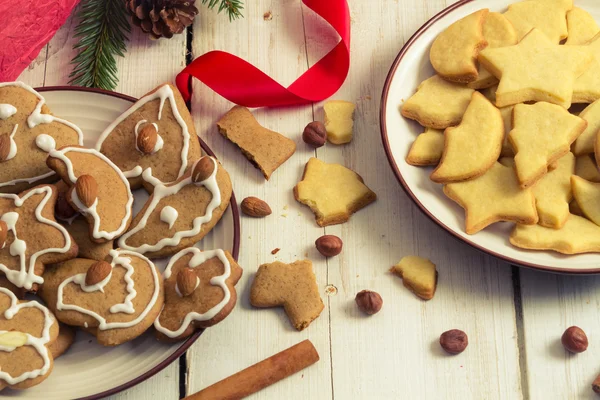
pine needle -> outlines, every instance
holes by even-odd
[[[243,10],[243,4],[242,0],[202,0],[202,4],[206,4],[211,10],[219,3],[218,13],[224,10],[228,13],[229,19],[231,21],[238,18],[243,17],[241,10]]]
[[[123,57],[126,51],[126,33],[130,33],[130,26],[127,18],[123,0],[83,0],[77,14],[78,24],[75,30],[75,36],[79,41],[73,48],[79,52],[70,62],[75,66],[70,75],[70,84],[74,85],[114,90],[118,82],[116,56]]]

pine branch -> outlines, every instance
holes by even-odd
[[[78,39],[78,43],[73,48],[79,52],[70,62],[75,66],[70,75],[70,84],[75,85],[113,90],[118,82],[116,56],[123,57],[126,50],[126,33],[130,33],[130,26],[126,14],[123,0],[83,0],[77,14],[78,24],[75,30],[75,35]]]
[[[226,10],[228,14],[230,22],[231,21],[238,18],[243,17],[241,10],[243,10],[243,0],[202,0],[202,4],[207,4],[209,9],[213,9],[219,3],[218,13],[224,10]]]

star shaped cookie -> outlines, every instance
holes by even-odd
[[[560,105],[567,109],[571,105],[575,80],[588,69],[594,59],[588,50],[581,46],[563,46],[554,43],[549,39],[538,29],[532,29],[517,45],[499,48],[487,48],[479,53],[479,60],[484,67],[500,80],[500,84],[496,93],[496,106],[501,107],[532,101],[544,101]]]
[[[497,162],[485,174],[478,178],[468,181],[448,184],[444,186],[444,193],[466,210],[466,233],[473,234],[498,221],[512,221],[524,224],[537,224],[538,218],[533,191],[529,189],[521,189],[513,169]]]
[[[512,4],[508,7],[508,11],[504,14],[508,20],[512,23],[516,30],[519,38],[523,37],[534,28],[540,29],[550,41],[557,44],[568,36],[568,31],[566,17],[566,13],[573,8],[573,0],[527,0]]]

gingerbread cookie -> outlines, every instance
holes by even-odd
[[[325,102],[323,107],[325,123],[324,123],[327,133],[327,138],[330,143],[337,144],[342,144],[349,143],[352,139],[353,135],[354,115],[356,104],[347,101],[337,100],[331,100]]]
[[[585,47],[593,56],[593,60],[589,68],[575,80],[573,88],[573,103],[592,103],[600,98],[600,33],[589,41]]]
[[[600,101],[599,99],[585,108],[578,116],[587,122],[587,127],[576,140],[573,146],[573,151],[576,156],[580,156],[588,154],[594,153],[594,145],[597,135],[597,133],[600,129]]]
[[[14,389],[25,389],[37,385],[46,379],[52,371],[53,365],[53,357],[48,347],[56,341],[59,333],[59,324],[47,308],[36,301],[19,301],[12,292],[4,288],[0,288],[0,363],[2,367],[0,371],[0,390],[6,387]]]
[[[404,286],[414,293],[417,296],[424,300],[429,300],[433,298],[436,290],[438,277],[436,266],[428,259],[416,256],[406,256],[401,259],[399,263],[392,267],[390,271],[402,278]]]
[[[29,86],[21,82],[0,83],[0,193],[18,193],[38,184],[54,180],[54,172],[48,169],[45,162],[48,151],[44,142],[52,141],[60,146],[75,144],[83,145],[83,135],[80,129],[72,123],[54,116],[50,112],[43,97]]]
[[[420,83],[415,94],[405,101],[401,108],[401,114],[405,117],[417,121],[423,126],[438,129],[442,129],[459,124],[471,100],[474,90],[463,85],[449,82],[436,75]]]
[[[118,249],[111,251],[107,261],[99,261],[83,259],[75,259],[48,270],[44,275],[45,283],[40,292],[42,298],[60,321],[66,324],[85,328],[89,332],[95,335],[100,344],[106,346],[115,346],[138,337],[150,327],[162,309],[164,302],[163,280],[153,263],[145,257],[135,252]]]
[[[220,249],[208,251],[201,251],[194,246],[183,250],[172,257],[164,272],[165,286],[165,305],[154,324],[159,339],[169,341],[180,340],[189,336],[196,330],[212,326],[226,318],[231,312],[235,306],[237,298],[235,286],[242,274],[242,270],[229,252]]]
[[[88,220],[90,237],[93,242],[101,243],[113,240],[125,232],[131,223],[133,199],[128,180],[117,166],[104,155],[95,150],[76,146],[69,146],[58,150],[54,149],[50,150],[47,162],[48,166],[57,172],[64,182],[71,187],[66,197],[71,206],[82,214]]]
[[[59,333],[57,339],[47,347],[55,360],[56,359],[64,354],[71,346],[74,343],[76,334],[76,329],[68,325],[59,322]]]
[[[234,106],[231,110],[226,113],[217,123],[219,131],[224,137],[232,142],[239,147],[244,155],[256,168],[260,169],[266,179],[269,180],[273,172],[295,153],[296,145],[294,141],[278,133],[262,127],[247,108],[239,106]]]
[[[144,254],[151,258],[163,257],[174,254],[183,249],[192,246],[203,238],[218,222],[227,208],[232,194],[232,184],[228,173],[216,159],[206,156],[194,163],[190,170],[175,182],[167,185],[158,185],[142,209],[133,220],[130,230],[121,237],[118,242],[119,247]]]
[[[477,58],[479,51],[487,46],[487,42],[484,37],[483,32],[483,26],[489,11],[488,9],[482,9],[459,20],[450,25],[447,29],[437,36],[432,45],[430,52],[430,61],[435,71],[446,80],[463,83],[467,83],[475,81],[478,77]]]
[[[461,124],[456,127],[447,128],[444,134],[445,138],[443,154],[440,162],[430,177],[434,182],[445,183],[463,181],[479,177],[494,165],[499,157],[504,139],[504,126],[502,116],[499,110],[493,105],[479,92],[474,92],[471,102],[465,113]]]
[[[572,176],[570,181],[575,199],[580,209],[586,217],[596,224],[600,226],[600,183],[594,183],[577,176]]]
[[[263,308],[283,306],[293,326],[300,331],[308,327],[312,321],[318,317],[324,308],[323,302],[320,296],[311,260],[303,260],[287,264],[278,261],[260,266],[253,281],[250,293],[250,301],[253,306]]]
[[[444,145],[444,133],[443,131],[430,128],[426,128],[424,132],[418,135],[412,145],[406,158],[406,162],[411,165],[420,166],[437,165],[442,156]]]
[[[514,127],[509,135],[509,139],[515,152],[515,166],[519,182],[522,188],[531,186],[548,172],[548,166],[569,152],[571,145],[587,127],[587,122],[583,119],[571,114],[562,107],[549,103],[542,102],[531,105],[519,104],[515,106],[513,116]]]
[[[568,32],[566,16],[567,12],[573,8],[573,0],[526,0],[509,5],[508,10],[504,15],[512,23],[516,30],[519,38],[522,38],[534,28],[540,29],[551,42],[557,44],[568,36]]]
[[[568,10],[566,17],[567,21],[568,35],[565,45],[584,45],[600,32],[600,28],[594,19],[593,16],[586,11],[578,7],[573,7],[569,12]]]
[[[19,195],[11,194],[0,194],[0,270],[14,286],[35,292],[38,284],[43,283],[42,275],[45,265],[61,262],[75,257],[78,250],[77,245],[64,227],[57,223],[54,217],[54,208],[57,197],[57,188],[52,185],[42,185],[24,192]]]
[[[201,150],[192,119],[184,101],[176,87],[168,84],[163,84],[145,95],[114,121],[101,135],[96,145],[96,149],[106,156],[123,171],[130,183],[132,189],[137,189],[143,185],[150,193],[156,185],[173,182],[182,176],[190,165],[201,156]]]
[[[534,194],[531,189],[521,189],[514,170],[499,163],[495,163],[490,170],[480,177],[472,180],[445,185],[443,190],[446,195],[465,209],[466,216],[465,229],[467,234],[474,234],[491,224],[500,221],[511,221],[526,224],[537,224],[538,218]]]
[[[487,48],[479,53],[479,60],[484,67],[501,81],[496,92],[496,106],[501,107],[532,101],[546,101],[567,108],[571,105],[575,80],[590,67],[594,58],[586,48],[579,46],[564,46],[553,43],[539,29],[532,29],[517,45],[498,48]]]
[[[318,159],[311,157],[305,167],[302,179],[294,188],[294,196],[297,201],[310,207],[315,215],[316,221],[319,226],[327,226],[346,222],[352,214],[365,207],[376,200],[376,194],[365,185],[362,178],[353,171],[339,164],[328,164]]]

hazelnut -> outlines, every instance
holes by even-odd
[[[71,207],[66,198],[64,192],[59,192],[55,206],[55,216],[60,219],[66,220],[73,217],[77,212],[76,210]]]
[[[464,351],[468,345],[468,338],[466,333],[460,330],[456,329],[452,329],[443,333],[440,337],[440,345],[447,353],[452,354],[458,354]]]
[[[319,121],[313,121],[306,126],[303,132],[302,137],[304,142],[309,145],[316,148],[323,146],[325,144],[327,137],[327,133],[325,127],[323,123]]]
[[[338,237],[334,235],[325,235],[318,238],[315,242],[316,248],[323,256],[328,257],[332,257],[337,255],[341,253],[343,245],[342,240]]]
[[[369,315],[375,314],[381,310],[383,303],[381,296],[377,293],[372,291],[366,290],[362,290],[355,296],[355,301],[359,309],[363,312]]]
[[[592,385],[592,389],[595,393],[600,394],[600,376],[599,374],[593,382]]]
[[[584,331],[580,328],[575,326],[571,326],[564,332],[561,338],[561,341],[564,347],[569,351],[573,353],[579,353],[583,352],[587,349],[588,345],[588,340],[586,335]]]

